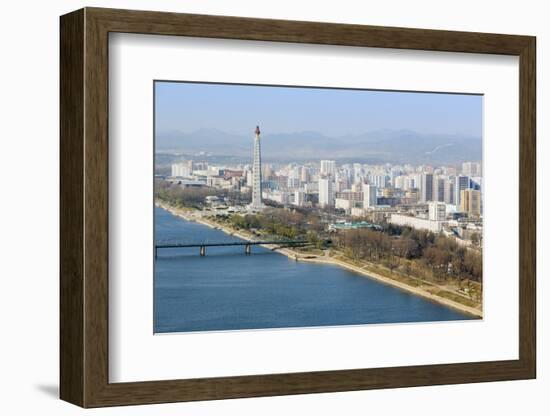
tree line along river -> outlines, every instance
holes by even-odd
[[[243,246],[229,247],[208,247],[206,257],[199,256],[199,248],[180,248],[160,250],[155,261],[154,284],[154,333],[301,327],[462,320],[473,318],[447,307],[332,265],[297,262],[283,255],[255,245],[250,256],[245,255]],[[159,207],[155,207],[155,241],[176,240],[194,243],[235,241],[239,239],[220,230],[180,218]]]

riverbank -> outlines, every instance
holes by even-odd
[[[449,299],[432,293],[422,288],[408,285],[397,280],[386,277],[370,270],[350,264],[350,263],[330,257],[326,259],[323,257],[318,257],[314,258],[303,258],[297,260],[302,261],[316,263],[337,265],[346,269],[381,282],[411,293],[452,308],[461,312],[477,317],[482,318],[482,311],[473,307],[467,306]]]
[[[265,245],[266,248],[276,251],[294,260],[304,262],[339,266],[360,275],[397,288],[432,301],[446,306],[466,314],[481,318],[482,316],[482,310],[471,306],[465,305],[455,300],[442,296],[432,291],[440,292],[445,290],[440,286],[422,281],[421,285],[415,280],[416,287],[394,278],[388,277],[369,269],[367,264],[363,264],[359,266],[345,259],[332,256],[304,253],[287,248],[279,248],[275,246]],[[203,215],[202,212],[190,209],[176,208],[162,201],[155,201],[156,205],[168,211],[174,215],[190,221],[196,222],[206,226],[220,230],[227,234],[232,235],[245,240],[252,240],[258,238],[251,233],[241,230],[236,230],[224,224],[221,224]]]

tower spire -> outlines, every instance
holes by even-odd
[[[253,158],[253,162],[252,175],[253,179],[252,184],[252,202],[248,207],[253,211],[257,211],[261,210],[265,207],[262,202],[262,189],[261,166],[260,132],[259,124],[257,125],[255,131]]]

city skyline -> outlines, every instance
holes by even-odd
[[[170,174],[157,174],[155,178],[156,205],[189,221],[196,222],[244,240],[236,243],[189,242],[185,239],[177,249],[172,241],[165,246],[159,245],[163,250],[197,248],[200,257],[210,256],[220,246],[231,244],[243,246],[245,256],[252,255],[252,243],[267,247],[295,260],[349,268],[368,277],[382,272],[384,283],[427,295],[444,305],[452,305],[472,316],[482,317],[483,183],[482,164],[474,161],[463,162],[460,167],[447,166],[344,163],[322,158],[309,163],[261,163],[260,127],[256,126],[249,143],[250,158],[247,163],[214,163],[186,158],[180,155],[181,161],[172,164]],[[222,325],[215,319],[206,326],[189,326],[183,321],[180,328],[204,330]],[[376,322],[386,314],[382,313],[374,318],[365,318],[365,322]],[[309,326],[301,317],[292,326]],[[260,327],[271,324],[269,319],[252,325]]]
[[[155,252],[157,292],[165,309],[156,315],[158,332],[310,326],[390,322],[412,322],[481,318],[483,314],[483,234],[482,97],[433,94],[205,84],[157,83],[155,109]],[[418,303],[396,306],[394,300],[383,300],[370,289],[358,296],[356,284],[368,284],[362,276],[417,296],[430,298],[427,307],[435,300],[442,308],[414,316]],[[196,264],[197,288],[188,291],[189,276],[182,278],[191,265]],[[269,266],[267,256],[254,256],[261,253],[290,258]],[[192,133],[162,134],[171,123]],[[209,301],[222,273],[222,284],[214,306]],[[312,304],[311,290],[320,290],[321,302]],[[334,290],[350,282],[354,289]],[[234,285],[228,283],[228,274],[235,273]],[[250,260],[259,268],[250,272]],[[300,282],[306,283],[306,291],[299,290]],[[475,137],[463,138],[459,135],[472,133]],[[189,310],[182,312],[181,305],[190,305]],[[351,308],[340,317],[336,312]],[[203,259],[194,264],[193,257]]]

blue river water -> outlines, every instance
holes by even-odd
[[[243,246],[230,247],[208,247],[205,257],[199,256],[199,248],[160,249],[155,262],[154,291],[154,333],[275,328],[329,326],[360,324],[466,320],[473,317],[335,266],[298,262],[259,246],[252,247],[252,255],[245,255]],[[184,240],[189,243],[234,241],[238,239],[221,231],[176,217],[167,211],[157,207],[155,211],[155,240]]]

